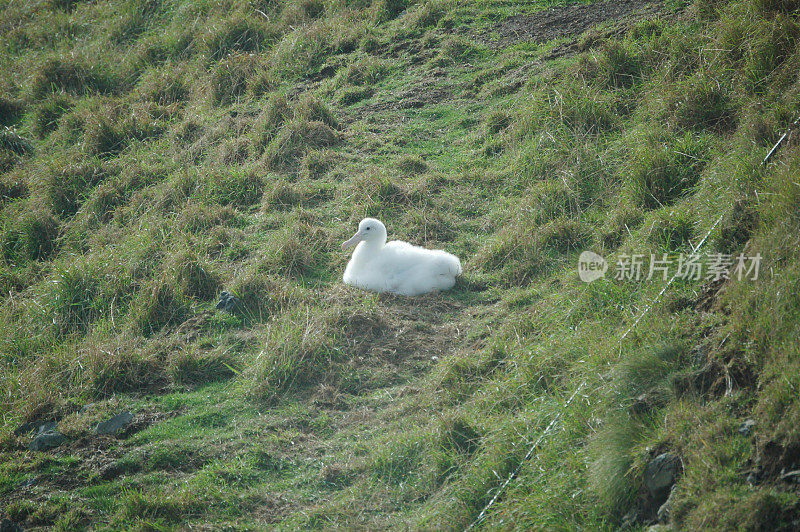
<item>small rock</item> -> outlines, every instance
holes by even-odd
[[[35,476],[19,483],[17,487],[20,489],[23,489],[35,486],[38,482],[38,477]]]
[[[673,485],[668,498],[664,503],[658,510],[657,515],[657,519],[659,523],[668,523],[670,520],[674,498],[675,490],[675,485]]]
[[[29,433],[33,431],[37,428],[37,422],[28,422],[21,425],[14,430],[14,436],[20,436]]]
[[[14,430],[14,435],[19,436],[27,434],[36,430],[37,434],[42,434],[46,432],[50,432],[55,430],[58,423],[55,421],[48,422],[41,424],[33,420],[32,422],[28,422],[21,425]]]
[[[238,298],[231,294],[226,291],[222,291],[220,295],[220,299],[215,308],[231,313],[235,308],[239,302]]]
[[[99,435],[114,434],[118,433],[130,424],[134,417],[132,413],[127,411],[116,415],[110,419],[99,423],[98,424],[95,429],[95,433]]]
[[[29,449],[35,451],[46,451],[58,447],[66,441],[66,436],[56,430],[54,430],[49,432],[39,433],[28,446]]]
[[[39,426],[37,434],[40,435],[48,433],[57,431],[57,422],[53,421],[51,422],[47,422]]]
[[[744,436],[748,436],[751,434],[752,430],[756,424],[756,421],[752,419],[747,419],[738,427],[738,432]]]
[[[680,466],[680,460],[675,454],[667,452],[660,455],[649,462],[645,469],[644,476],[644,484],[657,504],[661,505],[667,498],[670,489],[675,482]]]
[[[24,529],[21,526],[7,518],[0,521],[0,532],[23,532]]]

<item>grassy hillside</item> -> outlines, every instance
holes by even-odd
[[[762,159],[800,114],[800,4],[792,0],[613,2],[406,0],[46,0],[34,2],[0,1],[0,513],[27,528],[94,529],[260,528],[561,529],[645,528],[660,520],[662,529],[793,530],[800,524],[800,400],[800,161],[796,130],[765,165]],[[453,291],[411,298],[365,293],[340,283],[348,255],[338,249],[364,216],[380,217],[392,237],[456,253],[466,268]],[[762,256],[759,275],[687,279],[670,275],[617,281],[614,270],[632,254],[650,255],[675,261],[695,251],[709,269],[714,254]],[[36,426],[54,420],[67,441],[50,451],[28,451]],[[606,278],[584,284],[576,273],[583,249],[606,256]],[[117,436],[96,436],[95,424],[124,410],[134,413],[133,423]],[[674,476],[656,493],[648,486],[655,458],[671,458]],[[232,314],[214,309],[222,289],[241,300]]]

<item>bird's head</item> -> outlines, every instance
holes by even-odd
[[[364,218],[359,224],[358,231],[348,240],[342,243],[343,250],[356,245],[362,241],[369,244],[375,243],[381,245],[386,242],[387,234],[384,224],[379,220],[372,218]]]

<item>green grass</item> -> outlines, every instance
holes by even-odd
[[[226,529],[463,529],[475,520],[511,472],[518,472],[478,525],[484,529],[615,529],[634,512],[642,529],[657,508],[646,492],[643,475],[650,459],[668,450],[681,458],[669,525],[682,529],[790,529],[798,519],[797,488],[780,477],[798,466],[800,225],[797,144],[790,139],[766,166],[761,159],[800,113],[798,2],[755,0],[667,2],[660,17],[614,22],[551,42],[514,41],[521,19],[577,2],[406,0],[235,2],[125,0],[117,4],[71,1],[0,5],[0,165],[0,516],[28,527],[169,530],[198,526]],[[453,291],[416,298],[371,294],[347,287],[339,279],[349,257],[338,249],[364,216],[381,217],[392,237],[458,254],[466,270]],[[632,253],[674,258],[692,252],[708,234],[700,253],[762,254],[761,276],[714,283],[677,279],[665,290],[661,274],[648,281],[614,280],[616,263]],[[70,443],[45,454],[25,450],[32,435],[13,433],[23,422],[57,420]],[[575,276],[579,253],[587,248],[603,254],[611,267],[605,278],[586,285]],[[134,427],[117,439],[93,436],[95,423],[125,409],[135,413]],[[230,314],[213,308],[222,289],[240,301]],[[751,436],[737,431],[748,417],[757,420]]]

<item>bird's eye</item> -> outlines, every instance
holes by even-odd
[[[368,230],[366,231],[370,230],[370,227],[366,227],[365,230]]]

